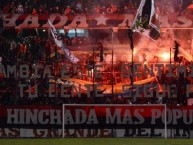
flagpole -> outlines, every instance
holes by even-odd
[[[128,34],[130,41],[130,47],[132,52],[131,55],[131,74],[130,78],[131,82],[131,87],[132,89],[131,96],[133,99],[133,81],[134,81],[133,77],[133,73],[134,59],[134,50],[133,37],[133,30],[130,28],[129,27]]]
[[[170,43],[170,66],[172,61],[171,58],[172,60],[172,47],[173,47],[171,42],[173,41],[172,36],[172,30],[169,30]]]
[[[93,105],[95,102],[95,84],[94,86],[95,78],[95,47],[93,47],[93,73],[92,71],[93,75],[93,95],[92,93],[93,101]]]
[[[112,67],[111,71],[112,73],[111,77],[112,81],[112,98],[114,98],[114,41],[113,28],[111,29],[112,35]]]
[[[171,64],[171,46],[170,48],[170,66]]]

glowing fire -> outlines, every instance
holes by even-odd
[[[163,60],[169,60],[170,58],[170,53],[163,53],[161,56]]]

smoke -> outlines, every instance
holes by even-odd
[[[139,60],[145,53],[146,55],[148,60],[151,60],[156,56],[160,55],[164,53],[170,53],[170,49],[171,47],[172,51],[173,54],[174,42],[176,40],[179,42],[180,46],[186,49],[190,49],[192,42],[193,37],[193,33],[191,31],[187,30],[176,30],[168,29],[167,31],[163,32],[161,32],[161,38],[157,41],[153,41],[149,38],[146,37],[139,33],[136,33],[132,36],[134,36],[134,50],[136,61],[140,61]],[[115,52],[114,55],[116,61],[131,61],[131,55],[130,42],[128,36],[128,31],[124,29],[119,29],[117,33],[112,33],[112,30],[108,29],[104,29],[106,30],[93,30],[91,37],[91,39],[95,44],[99,39],[103,43],[105,50],[110,50],[114,49]],[[169,0],[163,0],[161,1],[155,0],[155,4],[156,6],[159,10],[161,14],[167,14],[169,18],[170,14],[176,14],[177,16],[177,12],[184,6],[183,3],[182,4],[180,0],[179,1],[173,0],[167,1]],[[176,19],[174,17],[170,17],[169,22],[171,26],[175,23],[176,23]],[[109,54],[104,58],[107,63],[111,61],[111,57],[107,56],[111,54]],[[109,1],[102,1],[102,4],[106,5],[109,4]]]

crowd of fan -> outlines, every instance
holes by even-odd
[[[140,2],[140,0],[112,0],[108,1],[100,0],[77,0],[73,1],[61,0],[3,0],[0,4],[0,8],[3,13],[17,13],[21,14],[25,13],[30,14],[44,14],[59,13],[67,15],[84,13],[85,14],[96,14],[98,13],[105,14],[109,13],[112,14],[135,13]],[[60,72],[61,65],[68,63],[66,59],[59,53],[58,48],[50,39],[42,38],[37,36],[35,37],[30,36],[23,38],[17,38],[17,40],[11,41],[4,38],[0,36],[0,63],[4,65],[36,64],[40,64],[44,66],[49,65],[52,72],[54,76],[57,76],[57,73]],[[119,96],[100,98],[87,98],[84,93],[81,97],[66,98],[56,97],[52,98],[45,96],[45,90],[41,90],[49,81],[48,77],[40,83],[39,97],[35,98],[25,97],[19,97],[18,98],[19,94],[17,86],[19,82],[22,83],[29,84],[32,86],[41,81],[39,80],[23,79],[13,79],[11,78],[7,79],[0,75],[1,84],[0,89],[0,104],[50,104],[75,103],[132,103],[160,103],[156,98],[150,99],[137,100],[127,99]],[[171,13],[171,12],[175,13],[176,10],[183,11],[185,3],[179,4],[179,1],[173,0],[170,1],[164,0],[161,2],[156,0],[157,12],[164,14]],[[64,40],[67,45],[82,44],[87,44],[88,42],[86,37],[76,37],[72,38],[64,38]],[[85,64],[89,63],[88,60],[93,55],[81,54],[79,57],[81,61],[82,69],[85,69]],[[186,104],[185,100],[171,101],[170,103],[169,99],[166,99],[161,101],[163,103],[174,104],[181,103],[180,105]],[[182,81],[173,79],[174,83],[178,83]],[[168,78],[162,78],[165,82]],[[110,78],[105,78],[110,80]],[[81,78],[86,80],[86,78]],[[33,72],[29,73],[32,74]]]
[[[86,14],[90,15],[97,14],[118,14],[131,13],[135,13],[139,5],[141,0],[108,0],[110,1],[102,0],[72,0],[74,1],[66,0],[2,0],[0,4],[0,8],[3,13],[9,13],[16,14],[14,13],[23,14],[34,14],[32,15],[41,14],[49,14],[58,13],[66,15]],[[188,5],[189,1],[181,0],[162,0],[164,1],[155,0],[156,5],[156,9],[159,13],[163,14],[167,14],[179,12],[182,12],[184,8]]]
[[[116,103],[120,104],[129,103],[141,103],[145,104],[150,103],[166,103],[170,105],[178,105],[176,104],[185,105],[188,98],[182,97],[185,96],[185,85],[190,83],[189,79],[182,77],[184,76],[182,73],[181,77],[175,77],[171,79],[166,77],[167,71],[163,72],[162,78],[160,78],[159,82],[166,85],[173,84],[177,84],[178,88],[179,88],[177,100],[175,98],[169,99],[165,97],[163,100],[159,100],[159,98],[144,98],[136,100],[125,98],[121,96],[113,96],[99,97],[93,98],[89,96],[88,98],[86,94],[82,94],[81,97],[75,96],[76,97],[65,98],[60,96],[52,97],[48,97],[48,84],[53,83],[49,77],[35,79],[31,78],[34,72],[30,68],[30,75],[28,79],[14,78],[11,77],[7,78],[1,74],[0,77],[1,84],[0,89],[0,104],[21,104],[25,105],[34,104],[48,104],[55,105],[65,103],[102,103],[111,104]],[[26,64],[31,65],[35,64],[44,66],[49,65],[52,75],[56,77],[51,79],[56,81],[60,76],[61,66],[65,64],[69,64],[69,62],[60,54],[58,50],[59,48],[49,39],[42,38],[38,37],[34,37],[18,38],[18,40],[10,42],[4,38],[0,37],[0,63],[4,65],[17,65]],[[38,85],[38,97],[33,98],[29,97],[29,91],[24,93],[24,97],[20,97],[20,92],[17,84],[24,84],[32,86]],[[89,57],[94,58],[89,54],[81,54],[77,56],[80,60],[81,69],[84,74],[88,69],[85,65],[89,63]],[[122,62],[116,64],[113,69],[120,71],[118,68]],[[73,74],[72,68],[69,68],[70,73],[71,77],[79,74]],[[111,75],[104,79],[111,80]],[[82,80],[89,80],[84,75]],[[124,78],[124,82],[129,84],[129,78],[127,83]],[[118,84],[119,83],[123,82],[123,80],[119,80]],[[25,88],[24,92],[25,91],[30,88]],[[56,88],[60,90],[60,87]]]
[[[64,64],[70,64],[63,56],[63,55],[58,52],[59,48],[49,39],[41,38],[37,36],[31,36],[23,38],[17,37],[17,39],[11,41],[4,38],[0,36],[0,65],[6,66],[9,65],[13,66],[14,65],[19,66],[23,64],[26,64],[30,66],[36,65],[40,65],[44,66],[48,65],[52,73],[52,76],[60,77],[61,67]],[[55,105],[63,103],[93,103],[93,100],[88,99],[83,93],[81,98],[77,97],[66,98],[56,97],[49,97],[47,92],[48,86],[51,82],[50,83],[50,78],[46,78],[34,79],[30,77],[34,73],[30,68],[30,75],[28,79],[24,79],[17,77],[5,77],[3,73],[0,73],[0,79],[1,83],[0,88],[0,104],[41,104],[50,104]],[[25,91],[30,88],[25,88],[24,91],[24,96],[27,96],[27,97],[21,97],[20,95],[19,88],[18,84],[24,84],[29,85],[32,87],[38,84],[38,98],[32,98],[28,97],[29,96]],[[85,66],[88,62],[88,58],[91,57],[90,54],[81,54],[78,56],[81,61],[79,66],[82,66],[83,72],[87,69]],[[80,39],[79,37],[75,37],[69,42],[65,44],[70,45],[74,45],[86,43],[88,42],[84,39]],[[76,74],[71,73],[72,76]],[[72,66],[69,71],[71,72]],[[42,69],[39,71],[43,71]],[[66,40],[69,41],[69,39]],[[19,69],[19,67],[16,68]],[[84,79],[86,78],[81,78]]]
[[[137,6],[137,5],[139,1],[132,3],[134,2],[123,0],[118,1],[114,0],[107,1],[99,0],[77,0],[73,1],[65,0],[38,0],[22,0],[24,1],[18,0],[13,0],[9,1],[5,1],[2,5],[1,8],[4,14],[5,13],[17,13],[21,14],[25,13],[38,14],[47,14],[58,13],[67,15],[74,14],[79,14],[83,13],[85,14],[106,13],[115,13],[113,14],[119,13],[123,13],[127,11],[128,10],[136,10]]]

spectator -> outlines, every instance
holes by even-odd
[[[32,15],[37,15],[37,11],[36,8],[33,8],[32,11]]]
[[[64,13],[66,16],[71,14],[71,10],[72,11],[70,6],[68,5],[64,12]]]
[[[81,11],[83,11],[81,2],[79,1],[76,5],[75,12],[79,14],[83,12]]]
[[[40,5],[39,10],[39,12],[37,13],[41,14],[45,14],[45,10],[44,5]]]
[[[31,8],[28,3],[29,2],[25,2],[24,7],[24,13],[29,14],[31,12]]]
[[[20,56],[22,61],[24,62],[26,57],[27,49],[27,47],[24,41],[20,44],[19,48],[20,50]]]
[[[118,12],[118,9],[116,5],[114,4],[111,5],[112,9],[112,13],[115,14]]]
[[[19,4],[17,8],[17,13],[19,14],[23,14],[24,13],[24,9],[22,4]]]

